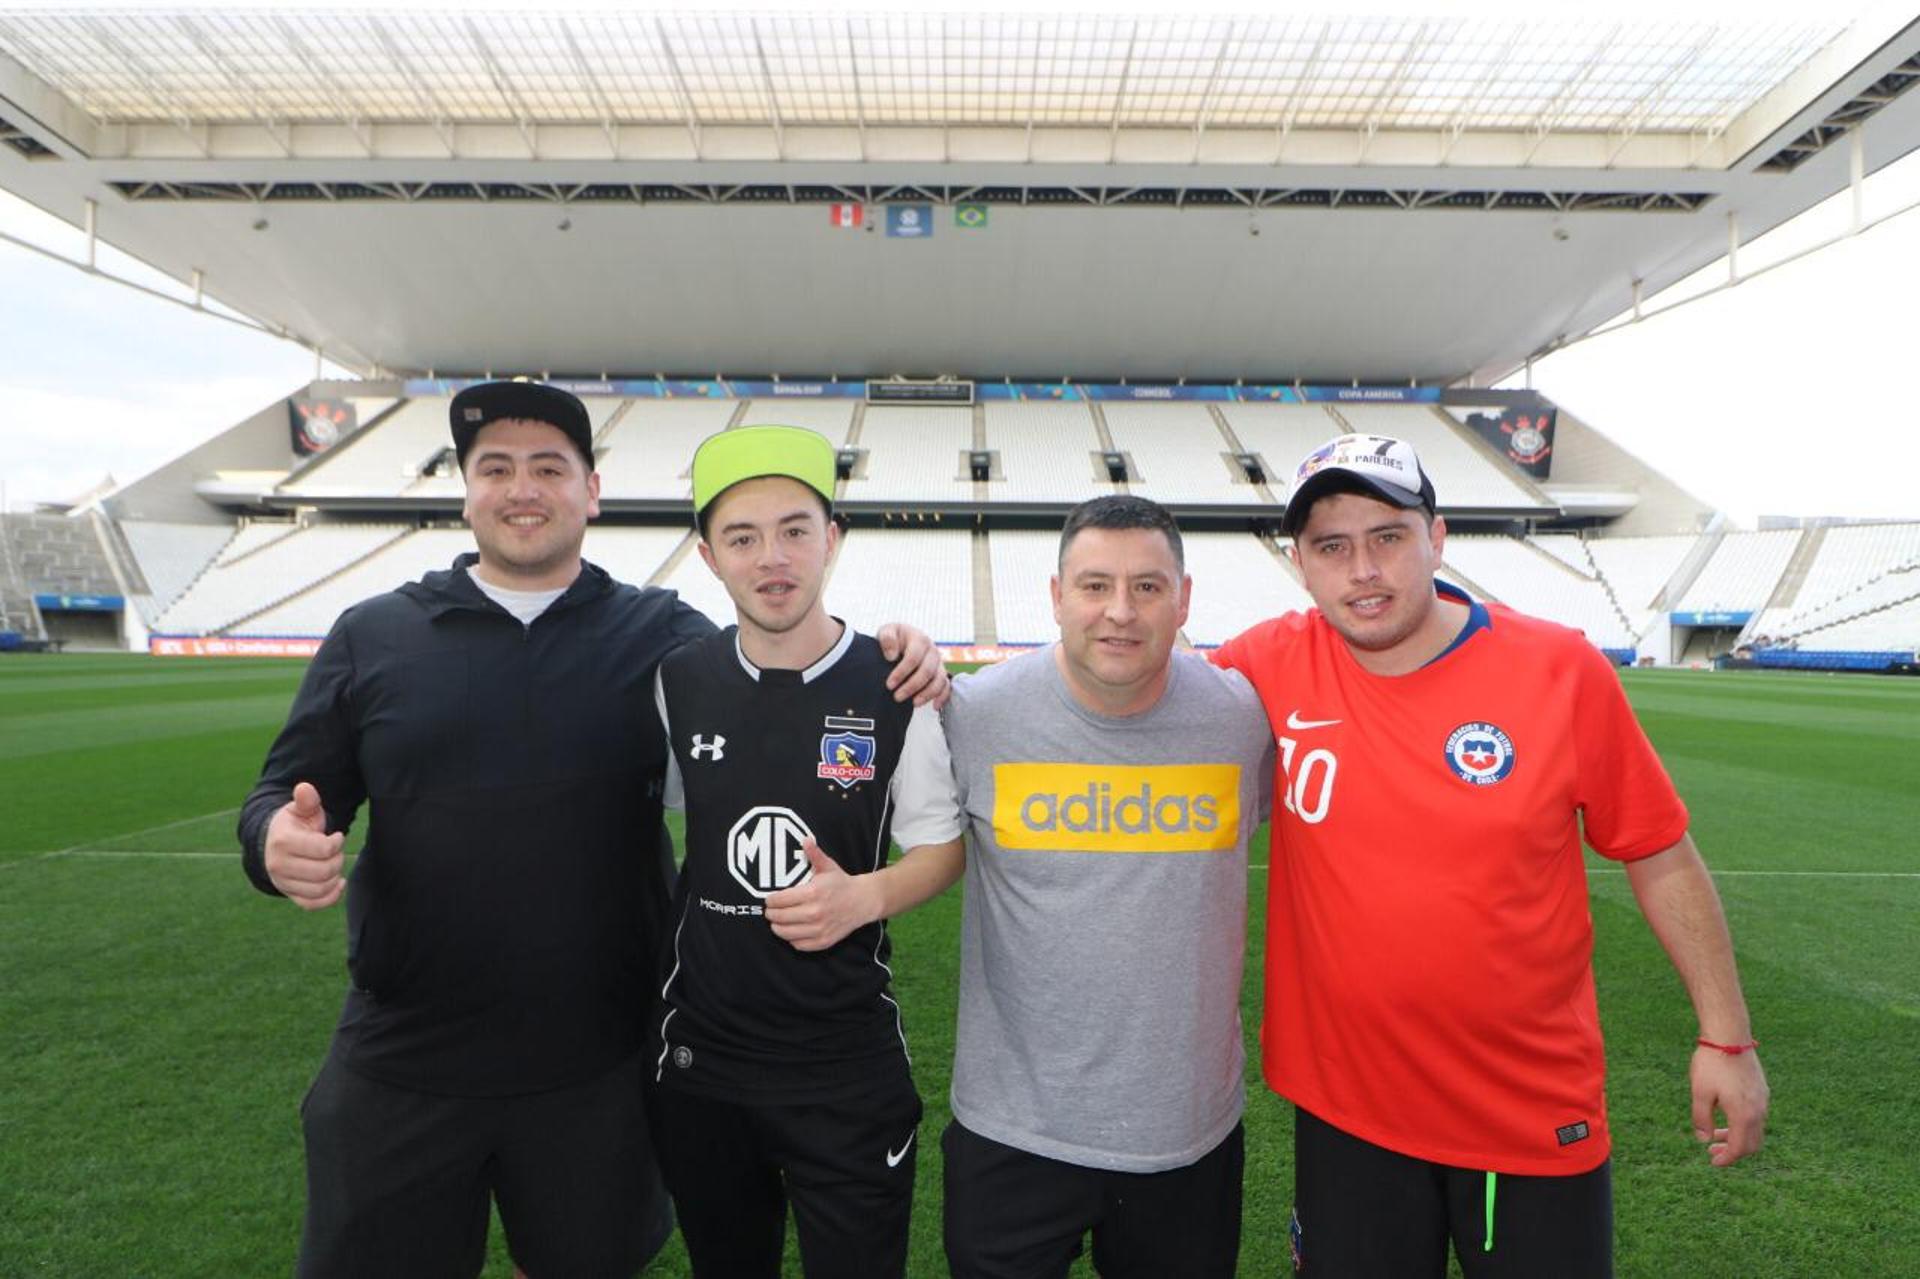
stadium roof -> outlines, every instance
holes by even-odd
[[[1602,133],[1624,142],[1642,133],[1688,135],[1705,146],[1850,25],[1845,9],[1808,10],[1799,20],[1733,24],[1695,19],[1246,16],[1007,16],[902,12],[855,14],[407,11],[22,13],[0,16],[0,47],[97,122],[176,124],[187,133],[213,121],[282,129],[294,123],[405,122],[681,126],[696,140],[705,126],[918,125],[1300,130]]]
[[[1920,21],[1888,7],[1696,18],[1589,6],[1570,17],[1154,14],[524,12],[484,2],[459,9],[0,9],[0,184],[277,328],[361,367],[878,373],[890,369],[1028,375],[1449,379],[1502,366],[1592,327],[1920,144]],[[871,225],[896,204],[980,206],[969,225],[938,209],[933,235],[912,246],[832,236],[825,210],[804,205],[859,204]]]

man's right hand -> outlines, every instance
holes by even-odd
[[[344,891],[344,834],[325,831],[326,817],[316,787],[303,781],[294,787],[292,799],[275,812],[268,826],[264,843],[264,867],[274,887],[304,910],[321,910],[335,903]]]

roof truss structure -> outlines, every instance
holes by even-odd
[[[1477,162],[1689,165],[1729,158],[1720,142],[1769,92],[1849,29],[1844,5],[1783,22],[1594,17],[1100,16],[889,12],[830,14],[346,10],[61,12],[0,10],[0,51],[54,87],[128,157],[167,154],[325,156],[343,129],[362,155],[591,157],[576,132],[588,131],[607,158],[744,159],[741,132],[766,141],[773,159],[1008,159],[1005,134],[1027,139],[1023,162],[1052,159],[1067,134],[1071,161],[1125,158],[1134,134],[1182,138],[1195,162],[1244,160],[1256,138],[1279,161],[1396,162],[1414,142],[1422,154]],[[487,127],[502,126],[513,141],[504,151]]]

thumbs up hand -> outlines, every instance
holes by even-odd
[[[803,848],[811,870],[810,877],[795,887],[778,892],[766,898],[765,915],[776,935],[802,951],[822,951],[834,945],[857,928],[880,917],[881,903],[872,875],[850,875],[809,837]]]
[[[326,831],[326,816],[316,787],[303,781],[295,786],[291,800],[275,812],[269,823],[264,844],[264,865],[274,887],[304,910],[321,910],[335,903],[344,891],[345,881],[342,875],[344,835]]]

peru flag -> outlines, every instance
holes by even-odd
[[[863,225],[864,208],[861,204],[834,203],[830,206],[831,224],[836,227],[847,228],[859,228]]]

